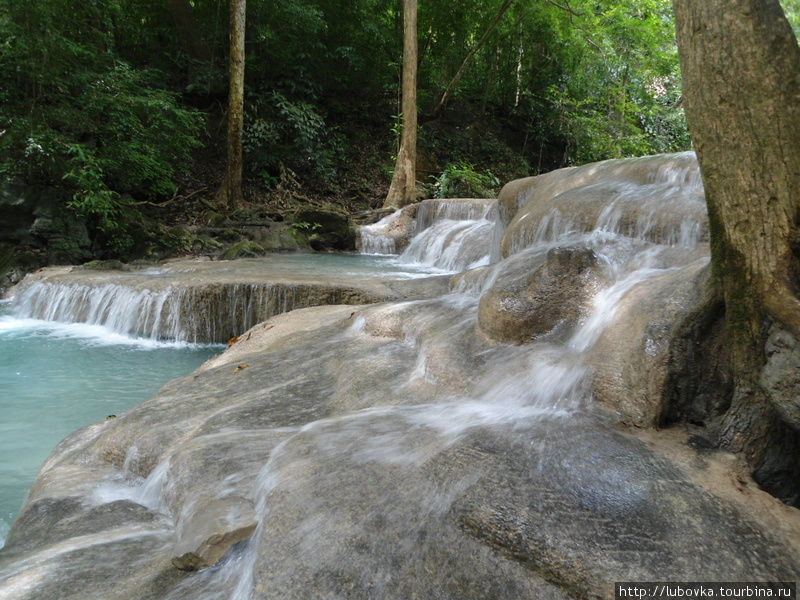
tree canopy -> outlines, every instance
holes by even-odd
[[[0,0],[0,175],[1,179],[57,189],[66,207],[87,219],[105,245],[130,246],[126,232],[146,205],[166,202],[191,179],[216,190],[224,173],[228,43],[228,3],[222,0],[93,0],[77,4],[63,0]],[[680,79],[670,0],[515,0],[503,10],[507,0],[467,0],[457,3],[419,2],[418,108],[421,117],[418,178],[425,194],[433,194],[445,173],[465,172],[475,180],[503,180],[591,160],[687,149],[689,141],[681,106]],[[312,194],[354,198],[377,206],[388,188],[399,137],[399,94],[402,59],[402,8],[400,0],[295,0],[281,3],[250,3],[247,9],[243,139],[245,180],[266,194],[291,179]],[[443,110],[432,120],[435,107],[463,64],[464,68]]]

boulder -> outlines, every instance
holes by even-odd
[[[553,240],[568,232],[586,232],[597,229],[664,244],[689,246],[708,238],[705,200],[696,161],[692,153],[654,156],[630,160],[611,160],[558,170],[538,176],[509,182],[501,191],[498,202],[501,216],[508,225],[501,244],[502,256],[509,256],[540,240]]]
[[[591,249],[576,247],[550,249],[545,255],[538,253],[527,256],[527,260],[509,260],[496,281],[481,297],[478,315],[478,328],[493,341],[520,344],[548,334],[566,334],[585,315],[588,303],[602,278],[597,256]]]
[[[258,524],[254,508],[251,502],[242,497],[227,497],[208,501],[200,505],[185,518],[179,527],[178,539],[174,549],[172,564],[180,570],[196,570],[208,567],[218,562],[233,545],[250,537]]]
[[[355,232],[346,215],[336,212],[319,208],[301,208],[293,216],[294,226],[307,235],[309,244],[312,249],[320,251],[337,250],[355,250]]]
[[[697,316],[697,310],[706,300],[710,285],[710,270],[707,259],[701,259],[681,269],[676,269],[644,280],[627,291],[616,306],[612,325],[603,330],[587,358],[594,371],[593,382],[593,395],[596,402],[613,410],[621,422],[639,427],[654,427],[660,424],[669,410],[673,363],[682,364],[683,360],[675,356],[680,330],[686,328],[686,321]]]
[[[796,430],[800,432],[800,343],[791,333],[774,323],[770,329],[765,348],[767,360],[760,374],[760,383],[771,402],[786,423]]]
[[[419,204],[411,204],[385,217],[376,223],[361,226],[357,229],[359,234],[356,240],[356,247],[361,253],[384,254],[401,254],[408,245],[415,231],[415,218]]]
[[[222,260],[232,260],[245,257],[255,257],[264,255],[266,251],[262,245],[247,239],[243,239],[229,246],[219,257]]]

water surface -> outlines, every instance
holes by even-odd
[[[0,302],[0,548],[4,542],[12,521],[19,510],[40,466],[57,443],[70,433],[86,425],[120,413],[151,397],[167,381],[190,372],[219,350],[219,346],[205,346],[132,339],[97,326],[49,322],[14,317],[7,302]]]

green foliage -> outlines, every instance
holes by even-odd
[[[670,0],[574,0],[562,3],[516,0],[481,50],[474,57],[455,92],[454,104],[472,103],[488,114],[505,115],[512,127],[524,135],[520,150],[530,164],[546,168],[607,158],[688,149],[689,141],[680,104],[680,82]],[[420,8],[421,85],[420,98],[430,106],[499,11],[502,0],[468,0],[455,9],[449,4],[425,4]]]
[[[203,166],[222,161],[228,53],[227,3],[218,1],[100,0],[0,0],[0,177],[60,189],[63,203],[89,223],[98,243],[118,253],[135,247],[142,203],[156,203],[171,197],[179,180],[203,145]],[[540,170],[606,158],[687,149],[690,143],[681,107],[680,79],[670,0],[516,0],[468,66],[441,118],[426,123],[424,118],[496,15],[504,0],[464,0],[458,3],[422,2],[419,8],[419,109],[423,117],[419,147],[428,164],[423,173],[440,172],[431,183],[435,195],[492,196],[499,182]],[[349,186],[360,188],[354,196],[373,194],[374,181],[352,186],[352,180],[363,180],[367,153],[376,157],[369,176],[377,178],[399,135],[399,79],[402,62],[402,13],[400,0],[297,0],[248,4],[244,145],[246,175],[261,186],[279,192],[281,168],[289,169],[305,185],[334,194]],[[793,27],[800,22],[800,0],[781,0]],[[191,27],[180,27],[174,9],[180,4]]]
[[[782,0],[780,2],[788,20],[794,31],[796,37],[800,37],[800,0]]]
[[[27,3],[4,0],[4,11],[0,11],[0,37],[4,38],[0,80],[14,83],[6,89],[0,121],[2,152],[0,167],[1,176],[62,188],[65,204],[93,223],[100,237],[116,253],[129,251],[133,244],[130,231],[139,219],[136,200],[154,201],[170,197],[175,188],[174,177],[190,161],[192,149],[199,146],[200,114],[180,107],[176,94],[163,88],[159,71],[133,68],[115,53],[113,29],[119,6],[106,12],[99,3],[37,2]]]
[[[489,171],[478,172],[473,164],[460,162],[448,165],[438,177],[433,177],[434,181],[433,188],[434,198],[452,198],[465,197],[488,198],[495,197],[500,184],[500,180]]]

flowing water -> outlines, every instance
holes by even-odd
[[[204,346],[136,339],[117,334],[103,327],[43,321],[13,316],[9,303],[3,301],[0,305],[0,381],[2,385],[0,402],[0,546],[41,464],[56,444],[69,433],[85,425],[122,412],[150,397],[167,381],[191,371],[218,350],[219,346]]]
[[[308,306],[352,302],[358,292],[352,285],[368,285],[381,277],[402,280],[428,276],[432,270],[424,265],[403,263],[395,257],[359,255],[309,254],[282,255],[235,261],[176,261],[160,267],[109,273],[101,271],[70,271],[34,282],[17,293],[15,305],[19,314],[48,321],[75,322],[104,326],[116,332],[156,340],[174,340],[188,342],[224,342],[273,315]]]
[[[500,597],[477,573],[487,569],[517,592],[507,597],[539,597],[531,588],[529,571],[520,576],[507,560],[496,562],[462,533],[471,527],[480,535],[488,528],[490,546],[504,547],[503,530],[525,521],[526,502],[546,507],[526,536],[543,539],[537,561],[556,556],[553,569],[563,568],[563,555],[578,556],[572,567],[593,564],[593,548],[578,541],[583,524],[605,528],[602,543],[619,546],[632,535],[660,550],[651,530],[670,498],[688,487],[606,428],[593,410],[593,353],[606,331],[634,327],[618,318],[627,297],[684,272],[691,274],[708,261],[705,216],[698,208],[703,189],[691,154],[653,160],[613,161],[570,172],[587,177],[579,187],[564,174],[544,180],[551,191],[527,190],[516,200],[520,209],[501,241],[502,223],[497,201],[428,201],[418,210],[413,241],[393,264],[407,277],[423,269],[452,272],[475,269],[454,279],[451,293],[429,299],[381,304],[342,313],[345,325],[323,326],[299,336],[293,345],[279,344],[268,354],[250,354],[247,369],[238,374],[225,360],[181,382],[185,394],[163,393],[98,435],[96,453],[122,435],[132,440],[121,468],[94,483],[85,501],[89,509],[128,499],[163,517],[163,529],[144,529],[129,557],[168,556],[174,535],[203,498],[236,495],[252,500],[260,523],[249,541],[236,547],[221,564],[176,581],[161,596],[168,599],[237,600],[280,596],[301,598],[318,589],[321,597],[347,597],[352,588],[371,598],[408,598],[420,590],[447,590],[450,571],[464,565],[460,577],[475,584],[476,597]],[[574,322],[558,323],[552,332],[521,345],[487,342],[480,330],[481,299],[493,289],[519,289],[557,248],[583,248],[596,257],[598,283],[587,287],[586,310]],[[131,532],[112,530],[106,536],[52,549],[70,566],[69,554],[107,543],[129,544]],[[18,563],[0,584],[12,597],[26,598],[28,564]],[[647,558],[648,552],[621,551],[617,573],[631,575]],[[368,253],[394,250],[376,226],[369,229]],[[718,531],[702,526],[691,543],[715,545]],[[669,547],[660,566],[672,569],[683,553]],[[491,510],[513,511],[517,505],[523,513],[494,523]],[[54,575],[37,574],[43,585],[64,584]],[[643,352],[656,354],[660,340],[648,338]],[[521,478],[522,497],[514,497],[511,482]],[[569,518],[551,523],[547,519],[566,509]],[[618,515],[636,517],[615,530]]]
[[[155,267],[119,275],[103,284],[39,282],[32,285],[11,302],[0,301],[0,415],[0,548],[40,465],[58,442],[72,431],[113,414],[120,413],[152,396],[165,382],[190,372],[222,347],[218,345],[186,343],[189,316],[181,320],[181,304],[197,305],[198,299],[172,285],[181,269]],[[358,255],[297,255],[272,256],[262,260],[237,262],[234,277],[243,277],[250,271],[268,270],[274,278],[325,275],[352,280],[389,272],[393,278],[408,279],[430,274],[423,266],[400,263],[396,258]],[[226,339],[258,322],[255,306],[273,303],[266,315],[289,311],[295,303],[291,290],[275,290],[267,284],[253,288],[243,285],[231,287],[229,297],[222,300],[227,315],[234,315],[236,322],[218,338]],[[193,277],[209,266],[215,266],[215,275],[224,277],[227,269],[219,263],[193,265]]]
[[[500,239],[502,232],[496,200],[461,199],[459,200],[429,200],[420,204],[415,221],[414,236],[410,244],[399,257],[400,262],[423,265],[449,272],[457,272],[487,265],[499,259]]]

